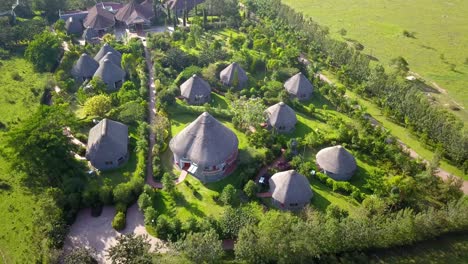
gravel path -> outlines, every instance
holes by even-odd
[[[99,263],[111,263],[106,257],[106,250],[117,243],[116,238],[121,234],[133,233],[137,235],[147,235],[153,251],[158,247],[160,252],[165,252],[167,249],[160,239],[153,237],[145,230],[143,214],[139,211],[138,206],[135,204],[127,209],[127,224],[125,229],[120,233],[114,230],[111,224],[115,214],[115,208],[110,206],[104,206],[102,213],[99,217],[92,217],[90,208],[84,209],[80,211],[65,240],[64,251],[68,252],[74,248],[79,247],[87,247],[95,250],[95,256]]]

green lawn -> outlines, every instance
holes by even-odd
[[[3,263],[4,256],[6,263],[32,263],[37,256],[38,245],[33,240],[33,222],[39,209],[36,202],[37,196],[24,187],[22,181],[24,175],[17,172],[13,171],[7,161],[0,156],[0,262]],[[46,83],[47,75],[35,73],[31,65],[22,58],[13,58],[7,61],[0,60],[0,93],[0,122],[8,126],[13,125],[26,118],[38,107],[42,91]],[[0,131],[0,148],[2,148],[4,143],[4,134]]]
[[[357,40],[365,46],[364,52],[378,58],[383,65],[388,66],[390,60],[401,55],[408,61],[411,70],[421,75],[429,82],[435,82],[448,92],[448,97],[444,94],[434,94],[442,104],[451,104],[449,97],[459,103],[464,107],[468,108],[468,94],[465,87],[468,82],[468,65],[466,61],[468,57],[468,15],[468,1],[459,0],[449,1],[415,0],[410,1],[402,0],[330,0],[326,1],[314,0],[283,0],[283,2],[311,17],[320,24],[329,27],[331,36],[340,40],[351,39]],[[468,112],[466,109],[455,113],[468,122]],[[404,37],[402,31],[415,32],[415,38]],[[343,28],[348,32],[343,38],[338,31]],[[455,65],[455,70],[451,69],[451,64]]]

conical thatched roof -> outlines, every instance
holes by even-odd
[[[99,63],[95,61],[92,57],[85,53],[83,53],[72,68],[71,73],[75,78],[92,78],[99,66]]]
[[[209,84],[200,77],[196,75],[194,75],[186,81],[180,86],[181,94],[181,95],[189,101],[189,103],[193,103],[197,101],[201,101],[199,102],[202,103],[206,102],[206,99],[201,100],[203,101],[197,100],[197,96],[199,98],[209,98],[211,93],[211,88]]]
[[[223,84],[230,86],[234,84],[236,82],[238,83],[236,88],[240,88],[244,86],[247,82],[248,78],[246,73],[237,62],[233,62],[223,70],[220,73],[220,79]]]
[[[125,72],[119,67],[113,63],[109,60],[103,60],[99,65],[99,66],[94,75],[94,77],[99,77],[105,83],[112,86],[114,84],[119,81],[123,80],[125,76]]]
[[[113,48],[107,43],[105,43],[101,48],[97,54],[95,55],[94,59],[99,62],[107,53],[111,52],[116,55],[121,59],[122,56],[120,52],[117,51]]]
[[[183,9],[189,10],[193,9],[195,6],[204,2],[204,0],[169,0],[166,2],[166,6],[173,10],[185,10]]]
[[[86,157],[93,165],[102,163],[105,161],[116,161],[120,158],[126,156],[128,151],[128,127],[121,123],[107,119],[104,119],[90,130],[87,145]]]
[[[235,133],[221,123],[208,113],[204,112],[194,121],[185,128],[171,140],[169,146],[173,153],[180,157],[186,158],[199,165],[200,167],[218,165],[226,161],[232,154],[237,152],[238,148],[238,139]]]
[[[355,158],[346,149],[339,145],[337,146],[325,148],[319,151],[316,156],[316,161],[318,166],[325,171],[325,173],[335,180],[349,180],[355,172],[357,167]]]
[[[281,132],[289,132],[293,130],[297,121],[296,115],[294,110],[283,102],[281,102],[269,107],[265,112],[267,119],[267,123],[278,131]]]
[[[73,17],[69,17],[66,21],[65,27],[67,31],[67,34],[77,34],[81,35],[83,32],[83,26],[81,20],[78,19]]]
[[[101,4],[97,4],[88,10],[88,14],[86,18],[84,19],[83,23],[84,27],[88,28],[92,28],[96,30],[103,30],[111,27],[115,25],[115,23],[114,14],[113,14],[102,6]]]
[[[309,99],[313,92],[313,86],[307,78],[300,72],[293,76],[285,82],[284,87],[287,91],[290,94],[295,96],[299,99]]]
[[[155,15],[151,4],[147,3],[138,4],[135,0],[128,3],[117,12],[115,16],[116,20],[123,22],[127,25],[130,25],[140,23],[150,23],[150,21]]]
[[[101,62],[107,59],[120,68],[121,68],[121,57],[116,54],[112,52],[108,52],[100,61]]]
[[[87,42],[95,43],[99,41],[98,40],[99,35],[97,31],[91,28],[86,28],[83,33],[82,38]]]
[[[290,171],[279,172],[274,174],[269,180],[270,190],[273,199],[283,204],[288,207],[292,204],[299,204],[303,205],[309,203],[313,195],[313,193],[308,180],[306,177],[298,173],[294,170],[288,170]]]

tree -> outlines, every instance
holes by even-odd
[[[402,57],[400,56],[391,60],[390,65],[394,67],[399,74],[406,75],[409,70],[409,66],[408,62]]]
[[[266,107],[265,106],[261,98],[247,98],[243,96],[238,99],[235,99],[232,103],[232,110],[234,115],[233,119],[233,123],[238,127],[244,130],[248,130],[251,126],[258,128],[260,124],[265,121],[263,114]]]
[[[89,249],[83,247],[76,249],[76,248],[71,251],[71,252],[64,257],[63,262],[65,264],[98,264],[97,260],[93,257],[93,252]]]
[[[175,184],[173,179],[169,173],[164,173],[162,178],[162,182],[164,190],[170,193],[173,193],[175,190]]]
[[[175,244],[176,249],[180,251],[188,258],[194,262],[192,263],[220,263],[224,253],[222,246],[222,242],[219,238],[215,230],[211,229],[209,231],[202,233],[192,233],[188,234],[184,240],[179,242]]]
[[[223,204],[228,205],[234,205],[237,201],[237,191],[233,185],[229,184],[228,183],[223,189],[220,195],[219,199]]]
[[[247,207],[236,208],[228,207],[223,213],[219,221],[219,226],[221,229],[223,238],[233,239],[237,237],[240,229],[245,226],[251,224],[256,224],[257,220],[253,212],[250,207],[246,206]]]
[[[141,211],[145,211],[146,208],[150,207],[152,203],[150,195],[149,195],[146,193],[141,193],[138,199],[138,205]]]
[[[68,137],[63,134],[63,128],[66,126],[74,126],[75,118],[66,105],[55,105],[53,106],[40,106],[38,110],[30,117],[17,126],[12,128],[7,135],[7,147],[13,151],[8,155],[15,168],[27,173],[29,184],[38,184],[42,186],[61,186],[66,183],[65,179],[78,179],[83,178],[84,166],[73,157],[74,146],[70,142]],[[77,186],[75,182],[73,189]]]
[[[121,212],[117,212],[117,213],[114,218],[112,222],[112,226],[115,230],[119,231],[124,229],[126,225],[126,217],[125,213]]]
[[[122,55],[122,59],[121,64],[122,68],[126,70],[126,72],[128,72],[130,76],[130,78],[133,78],[137,73],[136,71],[138,63],[138,59],[137,56],[132,53],[125,53]]]
[[[243,191],[250,199],[254,198],[257,192],[257,186],[254,181],[250,180],[249,180],[244,187]]]
[[[146,236],[136,236],[132,233],[129,234],[123,235],[117,238],[117,245],[113,246],[107,250],[107,255],[111,260],[113,264],[152,264],[152,258],[149,251],[151,247]]]
[[[144,211],[144,219],[145,225],[149,225],[154,226],[156,223],[158,217],[158,213],[157,212],[154,208],[150,206],[151,207],[147,207]]]
[[[61,43],[59,38],[54,34],[45,30],[44,32],[37,35],[34,38],[28,46],[25,52],[26,59],[32,63],[37,71],[43,72],[50,71],[58,64],[58,60],[60,55],[60,51]]]
[[[111,108],[112,106],[112,102],[110,97],[106,95],[102,94],[101,95],[97,95],[90,98],[86,101],[84,106],[84,110],[87,115],[103,117]]]

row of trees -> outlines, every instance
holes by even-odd
[[[376,100],[382,108],[397,121],[411,126],[419,134],[427,138],[429,143],[439,148],[443,155],[462,168],[468,167],[468,137],[466,132],[463,128],[463,124],[452,115],[436,106],[430,104],[427,99],[422,96],[414,85],[403,80],[400,75],[402,71],[390,74],[385,73],[382,67],[371,68],[369,64],[371,58],[342,42],[333,39],[328,36],[328,29],[319,25],[311,19],[306,18],[288,6],[283,4],[278,0],[271,1],[263,0],[250,0],[245,2],[248,10],[262,17],[277,21],[277,24],[284,24],[291,28],[290,32],[296,32],[294,37],[289,40],[295,41],[300,49],[309,53],[314,60],[325,62],[325,66],[329,67],[338,72],[341,80],[346,84],[356,88],[359,92]]]

